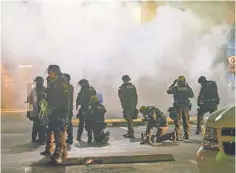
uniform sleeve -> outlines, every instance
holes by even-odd
[[[81,100],[80,95],[81,95],[80,92],[82,91],[80,91],[77,96],[76,101],[76,105],[78,105],[76,106],[81,105],[80,98]]]
[[[201,87],[198,97],[197,104],[200,105],[202,101],[203,97],[203,87]]]
[[[167,90],[167,94],[175,94],[176,92],[176,87],[174,86],[173,86],[169,87],[169,89]]]
[[[87,105],[89,102],[89,98],[90,100],[89,95],[89,87],[88,86],[84,86],[81,93],[81,104],[83,105]]]
[[[133,95],[135,103],[136,107],[138,103],[138,96],[137,91],[135,86],[132,87],[134,87],[133,91]]]
[[[217,85],[216,82],[214,82],[216,90],[216,96],[219,100],[218,87]]]
[[[29,95],[27,101],[30,103],[28,104],[32,104],[34,101],[34,89],[32,90],[31,91]]]
[[[62,100],[60,101],[62,101],[64,105],[63,106],[68,109],[69,108],[70,96],[70,91],[69,93],[70,88],[69,83],[64,80],[63,79],[62,77],[59,81],[58,79],[57,87],[58,95],[59,98],[57,98]]]
[[[189,98],[193,98],[194,96],[194,94],[192,88],[189,87]]]
[[[123,87],[119,87],[118,94],[122,108],[124,108],[123,101],[122,88]]]
[[[70,95],[70,109],[73,110],[74,98],[74,88],[71,84],[70,87],[70,92],[71,90]]]

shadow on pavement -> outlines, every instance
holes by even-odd
[[[150,146],[155,147],[166,147],[175,146],[179,146],[179,143],[171,142],[165,142],[161,143],[156,143]]]
[[[201,144],[203,142],[201,140],[191,139],[187,140],[185,140],[184,143],[189,143],[192,144],[190,143],[195,144]]]
[[[136,138],[132,138],[128,141],[131,142],[141,142],[142,141],[141,138],[138,138],[134,137]]]
[[[56,165],[58,166],[35,166],[31,167],[31,172],[29,173],[66,173],[66,167],[64,166],[60,166]]]
[[[64,165],[49,164],[48,159],[44,158],[40,160],[39,161],[34,163],[30,165],[30,173],[66,173],[66,166]]]
[[[105,144],[89,144],[88,146],[88,143],[84,141],[82,141],[80,142],[75,144],[75,147],[80,148],[84,148],[93,147],[100,148],[105,147],[111,145],[109,143]]]
[[[30,143],[16,145],[10,148],[9,154],[17,154],[22,153],[31,152],[40,147],[41,146],[43,145],[38,144],[34,144],[30,142]]]

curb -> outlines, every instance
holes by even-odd
[[[111,156],[85,157],[77,157],[69,158],[63,161],[62,165],[64,166],[81,165],[85,165],[104,164],[118,164],[137,163],[147,163],[165,161],[174,161],[174,158],[172,154],[157,154],[143,155],[139,154],[139,155],[118,155]],[[37,163],[33,164],[36,165],[43,165],[48,163],[49,162],[43,159]]]
[[[142,155],[116,156],[95,157],[77,158],[69,158],[65,161],[64,165],[80,165],[97,164],[118,164],[137,163],[146,163],[150,162],[167,161],[174,161],[174,158],[172,154],[155,154],[151,155]]]

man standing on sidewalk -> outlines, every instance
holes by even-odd
[[[123,84],[119,87],[118,94],[121,104],[123,111],[123,116],[126,121],[128,125],[128,130],[127,134],[122,135],[126,138],[132,138],[134,137],[133,120],[134,119],[137,117],[138,112],[136,108],[138,101],[138,97],[137,93],[136,88],[130,81],[131,80],[129,76],[127,75],[122,76]]]

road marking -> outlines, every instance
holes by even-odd
[[[197,164],[197,161],[193,160],[189,160],[191,163],[196,164]]]
[[[128,128],[126,127],[120,127],[121,129],[128,130]]]

